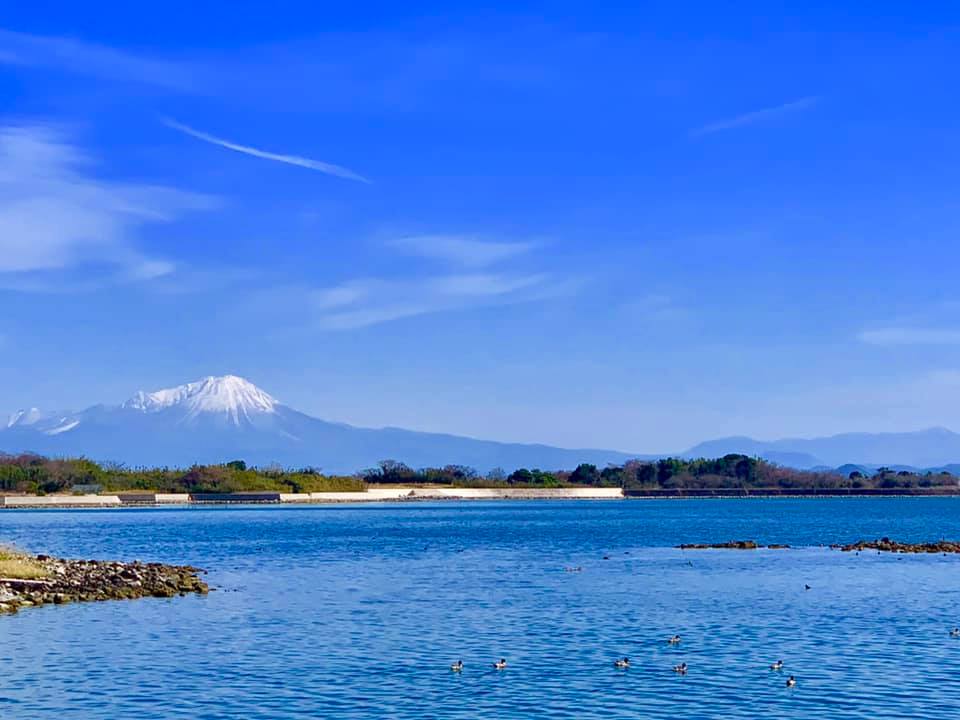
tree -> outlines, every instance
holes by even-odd
[[[525,468],[521,468],[516,470],[508,476],[507,481],[510,485],[517,484],[531,484],[534,479],[533,473],[529,470]]]
[[[736,477],[745,483],[750,483],[753,481],[756,463],[754,459],[743,456],[737,461],[734,467],[735,478]]]
[[[503,482],[507,479],[507,475],[504,470],[500,467],[495,467],[489,471],[486,475],[486,480],[492,482],[496,483]]]
[[[595,464],[582,463],[572,472],[569,478],[570,483],[576,485],[587,485],[589,486],[596,485],[600,479],[600,474]]]
[[[603,486],[610,487],[623,487],[627,476],[624,468],[611,465],[601,470],[601,482]]]
[[[398,483],[411,482],[416,475],[415,471],[405,464],[397,461],[388,459],[378,463],[379,469],[379,478],[377,481],[383,483]]]
[[[683,469],[683,462],[672,458],[668,458],[657,461],[656,474],[657,481],[661,486],[666,484],[669,479],[676,473]]]

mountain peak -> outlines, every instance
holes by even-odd
[[[126,409],[147,413],[153,413],[175,408],[182,410],[188,419],[204,414],[226,415],[235,425],[253,415],[274,413],[278,403],[273,397],[244,378],[233,375],[208,376],[197,381],[174,387],[151,392],[140,391],[121,406]]]
[[[11,415],[7,423],[8,428],[16,426],[27,426],[32,425],[46,418],[48,416],[36,407],[26,409],[22,409]]]

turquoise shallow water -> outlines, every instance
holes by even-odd
[[[905,541],[960,537],[960,499],[880,498],[875,499],[677,500],[606,502],[512,502],[282,508],[271,507],[90,511],[0,511],[0,539],[50,554],[192,563],[209,569],[210,596],[47,607],[0,618],[0,718],[378,718],[594,718],[943,718],[960,716],[960,640],[947,635],[960,621],[960,557],[842,554],[816,545],[888,535]],[[746,538],[804,546],[790,551],[678,551],[673,544]],[[616,671],[611,663],[624,654],[633,660],[629,671]],[[462,657],[463,675],[450,674],[447,665]],[[510,662],[502,673],[489,666],[500,655]],[[778,657],[785,660],[784,674],[766,669]],[[683,678],[670,671],[678,661],[691,668]],[[664,642],[674,632],[684,637],[677,648]],[[796,689],[783,686],[791,672],[799,679]]]

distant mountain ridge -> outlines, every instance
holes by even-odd
[[[13,414],[0,431],[0,452],[35,452],[50,456],[86,456],[99,461],[116,461],[132,466],[182,466],[242,459],[254,465],[317,466],[328,472],[351,473],[390,458],[417,467],[462,464],[486,471],[498,466],[509,472],[518,468],[571,469],[583,461],[601,466],[636,459],[717,457],[738,452],[799,469],[836,468],[842,466],[941,469],[960,463],[960,435],[944,428],[898,433],[848,433],[825,437],[762,441],[747,437],[727,437],[701,443],[684,452],[640,455],[616,450],[559,448],[540,444],[503,443],[445,434],[420,432],[394,428],[362,428],[315,418],[289,407],[243,378],[227,374],[152,392],[140,391],[119,405],[97,405],[78,412],[45,412],[33,407]]]
[[[394,428],[369,429],[314,418],[285,405],[243,378],[230,375],[203,379],[172,388],[149,392],[140,391],[118,406],[98,405],[76,413],[45,413],[35,408],[12,416],[6,428],[0,429],[0,450],[8,452],[35,452],[50,456],[86,456],[99,461],[116,461],[132,466],[186,466],[196,463],[219,463],[239,458],[256,465],[276,463],[289,467],[317,466],[328,472],[351,473],[390,458],[416,467],[467,464],[484,472],[498,466],[508,471],[519,467],[564,468],[587,462],[602,465],[624,462],[634,456],[613,450],[567,449],[535,444],[503,443],[444,434],[418,432]]]
[[[825,466],[834,468],[847,464],[871,466],[908,466],[914,468],[938,468],[960,462],[960,435],[944,428],[937,427],[911,432],[877,433],[848,433],[816,438],[798,438],[769,441],[760,441],[745,437],[728,437],[701,443],[684,453],[684,457],[701,456],[712,457],[734,452],[757,455],[781,464],[802,468]]]

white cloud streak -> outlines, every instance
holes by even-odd
[[[370,184],[370,180],[344,167],[300,156],[273,153],[249,146],[242,145],[195,129],[170,118],[162,118],[163,123],[168,127],[205,142],[257,158],[269,160],[305,168],[334,176]]]
[[[353,281],[309,292],[307,305],[315,311],[315,326],[327,330],[344,330],[364,327],[402,318],[426,314],[499,304],[523,302],[538,299],[550,277],[545,274],[514,275],[498,273],[467,273],[398,281],[373,279]]]
[[[814,96],[810,96],[780,105],[746,113],[712,123],[691,131],[691,136],[698,137],[755,124],[785,114],[811,108],[819,102],[820,98]]]
[[[960,345],[960,330],[947,328],[924,328],[890,327],[878,329],[861,331],[857,336],[860,341],[869,344],[881,346],[943,345]]]
[[[150,257],[138,248],[138,230],[145,225],[175,221],[184,212],[211,208],[217,204],[213,198],[164,187],[100,180],[92,174],[93,161],[55,129],[41,126],[0,126],[0,287],[25,290],[43,290],[52,276],[65,283],[64,273],[80,265],[106,266],[114,280],[134,282],[150,280],[171,273],[175,266],[166,259]],[[85,273],[82,284],[89,287],[99,282],[91,272]]]
[[[83,75],[103,80],[125,82],[180,92],[193,92],[197,90],[199,74],[195,68],[180,63],[141,57],[107,47],[70,38],[40,36],[0,29],[0,64],[31,68],[52,69],[78,75]]]
[[[388,246],[408,254],[470,268],[482,268],[529,252],[536,246],[532,242],[505,242],[485,241],[474,237],[462,235],[423,235],[407,237],[389,241]]]

